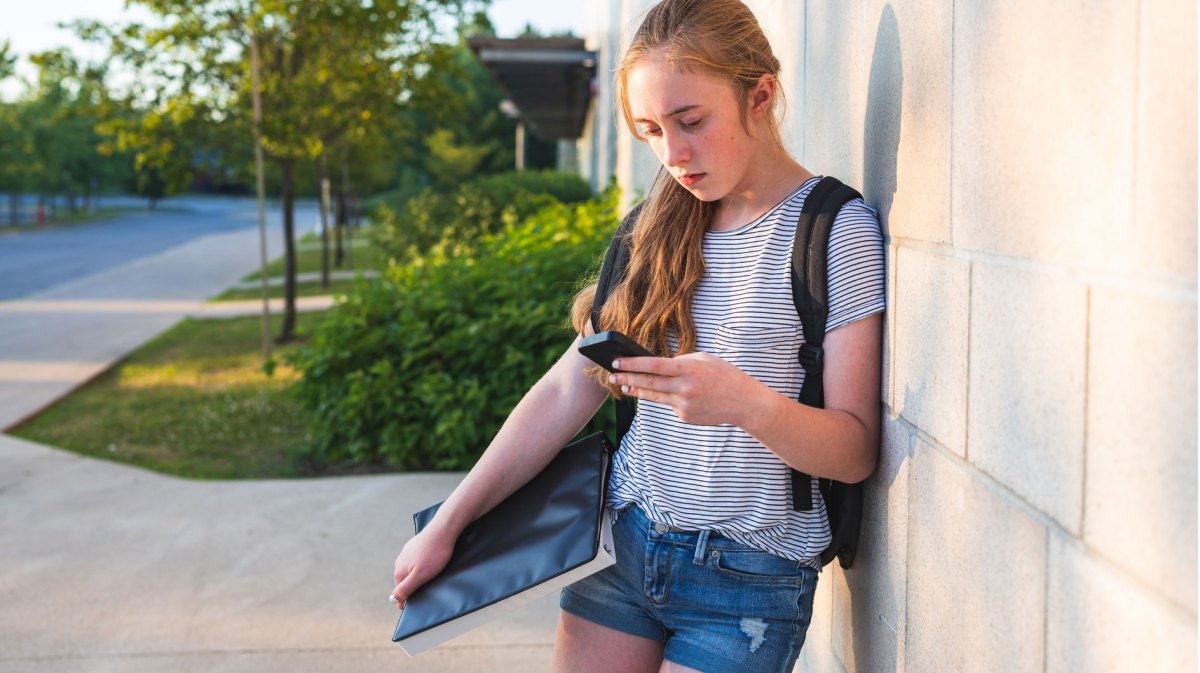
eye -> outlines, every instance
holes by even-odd
[[[643,127],[640,129],[641,133],[644,137],[656,137],[661,134],[661,130],[656,125],[651,127]]]
[[[701,125],[704,119],[700,118],[696,118],[694,119],[686,119],[680,121],[680,125],[685,129],[694,129]]]

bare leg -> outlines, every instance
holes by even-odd
[[[653,640],[620,632],[584,619],[563,611],[558,624],[551,671],[555,673],[657,673],[662,662],[663,645]]]

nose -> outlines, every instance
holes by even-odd
[[[664,131],[662,138],[662,152],[660,160],[666,167],[678,167],[690,160],[691,156],[691,152],[690,145],[685,137],[679,133],[671,133]]]

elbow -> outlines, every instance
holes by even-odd
[[[877,458],[878,450],[873,451],[866,451],[861,458],[846,466],[846,473],[841,477],[838,480],[848,484],[854,484],[862,482],[869,478],[873,473],[877,464]]]
[[[833,478],[844,483],[853,484],[863,482],[871,476],[877,467],[880,451],[880,430],[878,425],[863,422],[856,417],[857,425],[857,431],[852,441],[845,447],[847,459],[841,465],[839,470],[842,474]]]

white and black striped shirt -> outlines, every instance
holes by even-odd
[[[818,566],[817,558],[831,540],[820,490],[813,486],[814,509],[800,513],[791,508],[790,471],[786,464],[747,433],[732,425],[703,426],[684,423],[665,405],[640,400],[637,415],[614,460],[609,502],[616,510],[635,503],[653,520],[688,530],[714,530],[750,546]],[[791,296],[790,263],[796,223],[805,198],[820,179],[813,177],[759,219],[733,230],[706,233],[703,248],[707,270],[692,301],[698,351],[716,354],[785,396],[797,399],[805,375],[797,356],[804,339],[802,327]],[[834,221],[828,251],[829,331],[884,310],[884,250],[876,212],[859,199],[846,204]]]

